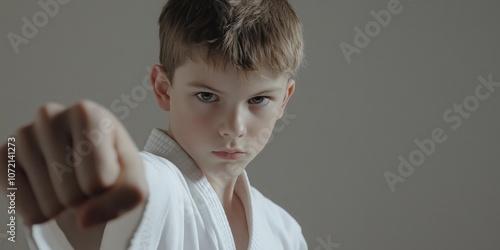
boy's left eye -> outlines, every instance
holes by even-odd
[[[250,99],[250,103],[252,104],[265,105],[269,103],[270,99],[269,97],[263,96],[256,96],[258,97],[254,97]]]

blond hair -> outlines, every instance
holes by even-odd
[[[304,43],[302,33],[302,25],[294,10],[287,0],[169,0],[165,5],[158,20],[160,28],[160,64],[164,67],[171,83],[175,69],[183,63],[188,57],[193,60],[200,58],[215,68],[222,63],[224,67],[229,63],[244,73],[244,78],[247,79],[248,73],[269,74],[275,76],[283,74],[295,75],[303,62],[303,51]]]

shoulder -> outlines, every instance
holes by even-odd
[[[272,218],[276,221],[273,223],[279,223],[286,227],[287,226],[299,226],[298,222],[284,209],[280,206],[265,196],[258,190],[252,186],[251,191],[253,199],[256,204],[257,208],[261,212],[265,211],[265,216]]]
[[[138,152],[143,160],[146,179],[149,189],[149,194],[148,205],[162,209],[165,212],[161,216],[167,215],[169,211],[175,210],[179,211],[183,210],[182,206],[189,203],[189,201],[192,197],[190,190],[190,186],[192,184],[173,162],[161,156],[156,155],[146,151]]]
[[[183,211],[184,200],[189,198],[183,175],[173,163],[164,157],[158,156],[146,151],[140,151],[139,154],[143,161],[144,169],[149,189],[148,200],[137,228],[131,241],[129,249],[150,249],[162,243],[163,237],[170,239],[178,238],[176,232],[170,234],[176,237],[164,235],[167,229],[173,227],[178,227],[179,220],[178,211]],[[172,240],[172,245],[179,241]]]
[[[142,151],[138,153],[143,160],[146,179],[150,188],[151,192],[156,192],[157,190],[161,190],[161,193],[168,196],[180,198],[181,194],[185,194],[188,187],[185,177],[176,165],[164,157],[158,156],[146,151]]]

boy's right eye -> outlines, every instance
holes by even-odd
[[[199,92],[201,93],[197,93],[196,95],[201,101],[208,102],[212,102],[216,100],[216,95],[213,94],[208,92]]]

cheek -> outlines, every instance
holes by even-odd
[[[273,132],[273,128],[277,118],[271,117],[267,118],[269,119],[264,119],[253,122],[248,129],[249,141],[247,142],[251,145],[250,149],[251,148],[257,152],[260,152],[271,139],[272,141]]]
[[[200,116],[196,113],[190,112],[186,112],[184,113],[179,113],[175,124],[179,138],[182,142],[185,149],[194,157],[204,150],[206,148],[207,142],[211,140],[209,137],[210,133],[209,128],[209,122],[205,117]]]
[[[250,126],[254,127],[256,129],[263,129],[268,128],[273,129],[274,125],[279,117],[279,109],[273,108],[274,109],[265,110],[259,113],[256,113],[255,117],[250,124]]]
[[[178,122],[177,126],[182,132],[182,137],[184,138],[186,146],[194,156],[198,152],[203,152],[211,143],[216,136],[213,129],[213,122],[209,116],[193,112],[181,114],[183,115],[182,122]]]
[[[189,135],[190,134],[193,136],[201,136],[207,133],[212,127],[212,118],[208,116],[201,113],[191,112],[187,112],[178,115],[180,115],[177,126],[183,130]]]
[[[255,114],[253,118],[250,122],[248,126],[249,132],[250,133],[254,136],[255,136],[259,134],[267,134],[266,132],[273,129],[274,125],[279,117],[279,108],[276,106],[272,106],[274,107],[270,107],[267,109],[257,110],[253,113]]]
[[[191,127],[204,127],[208,125],[211,121],[211,117],[210,110],[208,106],[198,102],[192,96],[187,96],[177,102],[176,105],[177,108],[175,114],[182,126]]]

